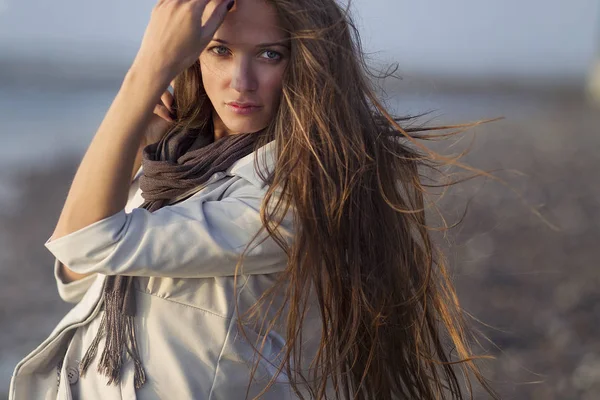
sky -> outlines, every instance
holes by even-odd
[[[361,31],[365,50],[372,53],[371,57],[385,62],[397,61],[402,70],[452,75],[504,75],[561,77],[584,76],[592,64],[596,53],[600,53],[600,0],[353,0],[355,18]],[[143,0],[103,0],[99,1],[65,0],[0,0],[0,57],[9,57],[12,53],[41,54],[58,58],[75,58],[94,61],[127,62],[134,58],[155,1]]]

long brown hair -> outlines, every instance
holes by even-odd
[[[276,8],[282,25],[290,36],[291,54],[284,80],[280,106],[260,146],[275,138],[277,160],[263,204],[261,214],[265,230],[272,235],[288,256],[287,268],[247,314],[255,317],[271,296],[283,290],[285,300],[274,315],[285,319],[286,342],[278,372],[285,371],[299,397],[298,382],[310,382],[310,397],[324,400],[328,383],[335,389],[337,399],[409,399],[464,398],[466,389],[470,394],[473,376],[492,397],[498,398],[481,373],[470,348],[471,339],[442,254],[433,243],[426,219],[426,190],[421,178],[425,168],[437,170],[440,165],[458,162],[439,155],[417,141],[426,138],[424,131],[449,127],[409,129],[400,125],[408,120],[391,116],[377,97],[361,48],[358,32],[348,12],[332,0],[266,0]],[[200,67],[197,63],[176,78],[175,93],[179,126],[192,130],[205,125],[210,117],[210,105],[202,86]],[[302,326],[309,296],[315,299],[321,320],[322,334],[312,365],[316,367],[311,377],[304,376],[292,367],[302,365]],[[282,219],[291,210],[294,216],[295,237],[291,244],[277,231]],[[260,333],[263,337],[275,324],[275,317]],[[239,329],[245,332],[239,317]],[[460,372],[465,378],[464,382],[458,378]]]

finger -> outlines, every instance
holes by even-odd
[[[215,8],[206,22],[203,27],[203,35],[207,36],[212,38],[219,27],[223,22],[229,11],[235,4],[235,0],[224,0],[217,6]]]
[[[154,113],[165,120],[170,122],[174,122],[173,118],[171,117],[170,113],[166,107],[162,105],[158,104],[157,104],[154,109]]]
[[[174,99],[171,93],[167,90],[162,94],[161,99],[164,105],[166,106],[170,113],[173,113],[173,105]]]
[[[203,14],[206,7],[212,0],[182,0],[187,3],[187,5],[191,7],[194,12],[201,16]]]

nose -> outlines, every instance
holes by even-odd
[[[258,86],[258,82],[254,73],[251,59],[244,57],[240,57],[234,61],[230,85],[231,88],[239,92],[243,92],[256,91]]]

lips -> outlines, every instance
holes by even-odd
[[[262,107],[253,103],[231,102],[227,102],[229,103],[226,103],[227,108],[236,113],[236,114],[240,114],[245,115],[253,113],[257,111]]]
[[[226,103],[228,105],[240,108],[255,107],[259,107],[258,104],[253,103],[249,102],[240,102],[235,101]]]

